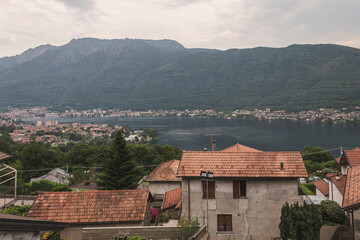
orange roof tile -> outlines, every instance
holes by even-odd
[[[0,153],[0,161],[3,160],[10,158],[11,158],[11,156],[5,153],[1,152]]]
[[[210,171],[214,173],[214,177],[288,177],[293,178],[304,177],[308,177],[304,163],[302,158],[300,152],[240,152],[192,151],[184,151],[183,153],[178,172],[178,176],[183,177],[200,177],[200,171]],[[284,165],[284,169],[280,170],[280,165],[281,161]]]
[[[360,148],[356,148],[352,150],[344,150],[345,155],[346,154],[348,161],[348,162],[352,168],[353,167],[360,165]]]
[[[39,219],[48,220],[75,224],[98,223],[130,222],[143,221],[145,219],[149,196],[149,190],[144,189],[140,190],[122,190],[100,191],[68,192],[40,192],[30,209],[27,216]]]
[[[162,209],[165,209],[178,205],[181,200],[182,190],[182,188],[180,187],[175,189],[174,189],[165,193],[164,200],[163,199]]]
[[[335,185],[341,193],[343,196],[345,192],[345,189],[346,177],[341,175],[341,173],[338,177],[340,178],[337,181],[336,178],[336,174],[335,176],[331,176],[330,179]]]
[[[360,204],[360,166],[355,166],[357,167],[350,168],[348,171],[347,179],[346,184],[346,190],[345,192],[343,206],[344,208],[354,206],[352,205]]]
[[[181,178],[176,176],[180,160],[175,160],[175,159],[170,161],[161,163],[157,168],[153,170],[150,174],[145,180],[150,182],[155,181],[181,181]]]
[[[311,182],[315,185],[316,189],[317,187],[320,191],[320,192],[326,196],[329,194],[329,189],[328,184],[324,181],[322,180],[318,180],[316,181]]]
[[[253,148],[242,145],[238,143],[234,145],[225,149],[221,150],[221,152],[260,152],[262,151]]]

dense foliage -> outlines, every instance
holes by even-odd
[[[47,180],[43,180],[39,181],[35,181],[31,183],[25,183],[20,190],[19,194],[23,194],[38,195],[36,194],[40,191],[50,191],[54,192],[63,191],[71,191],[71,189],[68,185],[64,184],[55,183],[51,181]]]
[[[325,172],[322,170],[327,169],[332,169],[335,171],[340,171],[340,166],[339,166],[331,153],[325,149],[320,147],[304,146],[303,150],[302,150],[301,154],[304,160],[305,166],[306,168],[308,173],[311,174],[319,176],[324,176]]]
[[[346,222],[346,218],[347,219],[344,211],[339,204],[333,201],[327,200],[325,200],[321,202],[321,204],[319,210],[322,216],[324,222],[328,222],[338,224],[343,224]]]
[[[281,210],[281,221],[279,225],[280,233],[280,237],[283,239],[290,239],[313,240],[320,240],[320,229],[322,225],[322,220],[320,214],[317,209],[314,205],[309,205],[305,203],[302,207],[297,203],[290,205],[286,202],[283,206]]]
[[[97,182],[101,189],[112,190],[121,190],[132,189],[136,188],[138,182],[141,178],[140,170],[137,166],[135,161],[131,157],[127,144],[121,131],[118,131],[113,141],[111,148],[111,152],[110,157],[103,160],[102,165],[101,174],[100,174]]]
[[[360,105],[360,86],[359,81],[360,67],[360,50],[336,45],[294,45],[284,48],[274,48],[234,49],[223,51],[204,49],[187,49],[177,42],[168,40],[152,41],[131,39],[117,40],[79,39],[60,47],[43,47],[43,53],[39,55],[39,49],[33,49],[19,56],[0,59],[0,104],[5,105],[72,105],[76,107],[88,109],[94,107],[130,109],[205,109],[234,110],[239,108],[260,107],[281,108],[295,110],[322,107],[352,107]]]
[[[21,216],[26,216],[31,206],[30,205],[18,206],[14,205],[7,208],[0,210],[0,213],[16,215]]]
[[[82,142],[76,144],[72,143],[65,145],[53,146],[38,142],[33,142],[26,144],[16,143],[12,141],[7,133],[12,129],[2,129],[0,139],[0,151],[10,153],[13,157],[7,163],[18,170],[18,184],[20,193],[35,194],[36,191],[53,191],[55,186],[45,188],[46,183],[38,187],[34,187],[38,184],[25,184],[25,182],[29,182],[31,178],[42,176],[57,167],[68,170],[72,177],[70,180],[71,184],[87,181],[91,179],[96,180],[97,175],[100,173],[103,163],[114,156],[113,147],[109,145],[89,145]],[[161,162],[176,159],[180,159],[181,153],[180,149],[166,145],[159,145],[155,144],[151,145],[125,143],[128,154],[135,166],[137,173],[137,177],[135,181],[148,174]],[[9,182],[7,188],[0,189],[0,193],[7,191],[13,183]]]

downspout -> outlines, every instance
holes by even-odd
[[[332,199],[331,199],[333,202],[333,184],[332,180],[330,180],[331,184],[331,194],[332,192],[331,196],[332,194]]]
[[[187,182],[188,182],[187,190],[188,192],[188,210],[189,222],[191,218],[190,213],[190,180],[189,178]]]
[[[352,225],[353,235],[353,239],[355,239],[355,234],[354,219],[354,212],[353,214],[354,210],[354,209],[351,210],[352,220]]]

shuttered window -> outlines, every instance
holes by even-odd
[[[217,215],[217,231],[220,232],[225,231],[229,232],[232,231],[232,215]]]
[[[214,198],[215,198],[215,181],[209,181],[208,184],[208,197],[209,199]],[[207,187],[206,186],[207,182],[206,181],[202,181],[203,193],[203,198],[207,199],[206,189]]]
[[[246,181],[233,181],[233,198],[247,197],[246,196]]]

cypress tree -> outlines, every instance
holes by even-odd
[[[119,190],[132,189],[136,188],[138,180],[141,177],[138,173],[137,165],[132,159],[125,140],[121,132],[122,131],[118,131],[112,143],[111,150],[111,157],[104,160],[102,166],[102,172],[97,182],[98,186],[102,189],[113,190]]]

